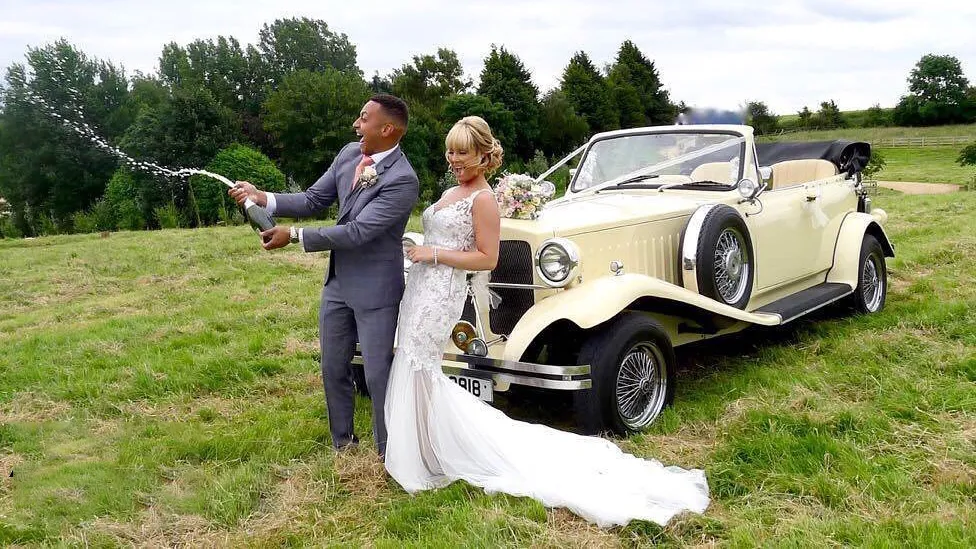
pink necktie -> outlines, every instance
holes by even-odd
[[[351,188],[354,190],[365,167],[373,164],[374,162],[371,156],[363,155],[360,161],[356,166],[355,173]]]

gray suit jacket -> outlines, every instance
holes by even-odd
[[[402,236],[409,218],[418,198],[419,181],[411,165],[399,147],[375,166],[379,178],[371,187],[351,190],[355,169],[361,157],[359,142],[347,144],[339,153],[327,171],[303,193],[275,194],[276,206],[275,215],[286,217],[308,217],[324,210],[338,199],[339,215],[335,226],[303,229],[303,244],[306,252],[331,250],[329,269],[338,281],[342,299],[353,309],[374,309],[399,304],[404,289]],[[331,280],[327,271],[326,284]]]

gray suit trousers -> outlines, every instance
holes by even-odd
[[[393,356],[394,337],[398,314],[398,305],[374,309],[353,308],[343,298],[338,278],[332,277],[323,288],[319,317],[321,360],[321,366],[331,433],[334,446],[339,448],[358,440],[354,433],[354,399],[353,376],[350,366],[358,336],[363,357],[366,381],[372,403],[373,432],[378,452],[381,456],[385,455],[387,436],[384,413],[387,387]]]

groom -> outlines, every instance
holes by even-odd
[[[247,182],[240,182],[228,193],[240,204],[248,197],[274,215],[285,217],[308,217],[324,210],[338,200],[339,212],[335,227],[301,228],[278,226],[261,233],[264,248],[269,250],[296,243],[306,252],[332,250],[321,298],[319,321],[322,372],[333,444],[338,451],[359,442],[353,430],[354,400],[353,379],[350,366],[358,336],[364,361],[365,376],[373,407],[373,430],[379,454],[385,456],[387,435],[384,417],[384,404],[393,355],[394,340],[399,304],[404,290],[402,236],[419,192],[419,179],[398,145],[407,128],[408,110],[404,101],[394,96],[382,94],[373,96],[363,107],[353,126],[361,139],[344,147],[324,174],[304,192],[289,194],[264,193]]]

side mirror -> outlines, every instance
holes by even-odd
[[[569,176],[571,180],[575,175],[577,171],[577,168],[570,168],[569,171]]]
[[[759,166],[759,172],[760,176],[763,182],[766,183],[771,179],[772,175],[772,168],[769,166]]]

